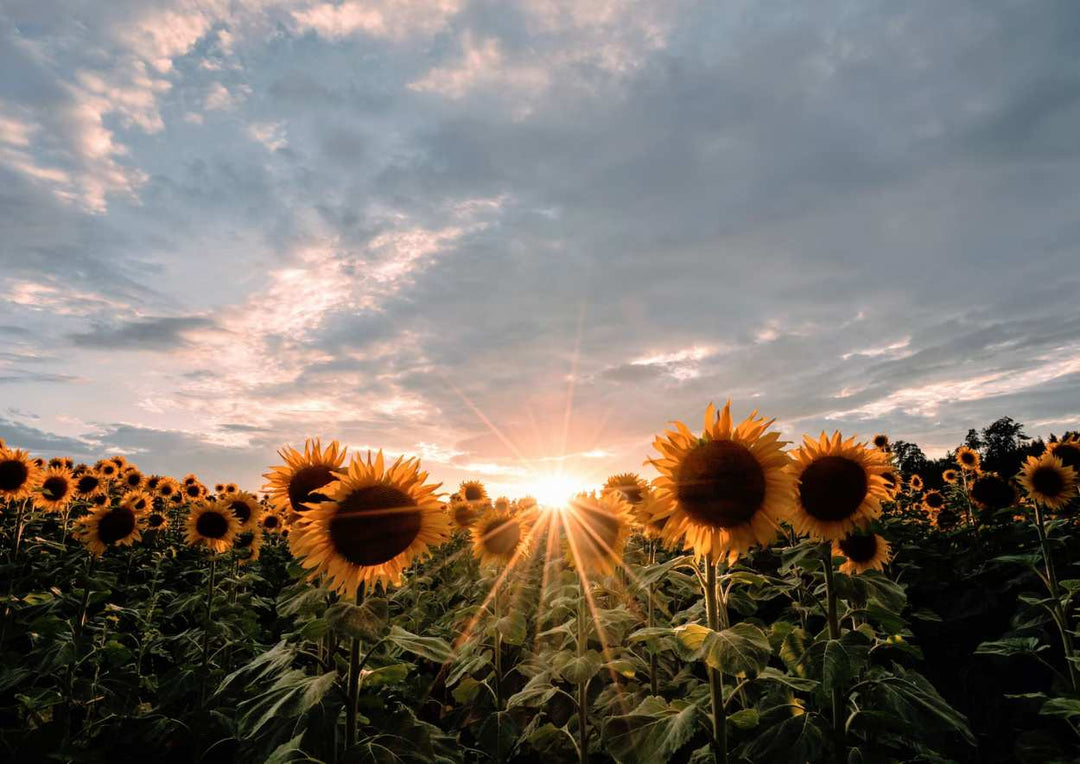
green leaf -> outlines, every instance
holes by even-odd
[[[387,641],[408,652],[438,663],[444,663],[451,657],[452,649],[443,639],[436,637],[423,637],[412,633],[395,625],[386,636]]]
[[[397,663],[374,669],[365,669],[360,674],[361,686],[365,688],[373,688],[402,683],[406,678],[411,668],[410,664],[404,663]]]
[[[388,616],[388,604],[386,599],[373,597],[366,600],[360,605],[344,602],[335,603],[326,611],[325,618],[330,627],[336,631],[369,642],[374,642],[381,638],[385,630]]]
[[[628,764],[652,764],[666,761],[693,737],[695,729],[695,717],[699,712],[696,704],[678,700],[668,703],[656,696],[650,696],[628,715],[611,717],[604,725],[602,732],[604,747],[618,762]]]
[[[714,631],[698,624],[689,624],[674,628],[675,635],[683,645],[692,650],[711,667],[728,674],[736,675],[755,674],[766,666],[773,651],[766,635],[758,626],[744,622],[720,631]]]
[[[587,650],[581,656],[576,655],[565,663],[560,669],[560,673],[565,680],[573,684],[583,684],[596,675],[603,664],[602,656],[596,650]]]
[[[495,627],[502,636],[502,640],[507,644],[516,646],[524,643],[527,632],[526,627],[526,620],[523,612],[519,610],[511,614],[500,618]]]
[[[745,708],[727,716],[727,721],[732,725],[741,729],[751,729],[759,725],[760,719],[759,713],[756,709],[750,708]]]
[[[965,716],[951,707],[928,681],[915,671],[906,671],[894,663],[891,674],[883,673],[863,683],[867,686],[858,692],[865,700],[858,705],[871,708],[890,716],[895,724],[917,730],[922,726],[936,727],[958,733],[971,745],[975,745],[976,741],[970,730]]]
[[[1061,717],[1070,720],[1080,717],[1080,700],[1062,697],[1050,698],[1040,709],[1040,715]]]
[[[456,686],[452,692],[452,696],[457,702],[464,705],[471,703],[476,696],[483,684],[471,677],[466,677]]]
[[[1040,645],[1037,637],[1013,637],[1000,640],[981,642],[973,653],[977,655],[994,655],[1009,656],[1031,654],[1048,649],[1048,645]]]

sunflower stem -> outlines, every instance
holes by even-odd
[[[712,711],[712,743],[715,762],[726,764],[729,760],[726,721],[726,709],[723,700],[723,677],[721,672],[710,666],[708,670]],[[709,553],[706,557],[706,569],[704,593],[706,604],[706,612],[709,628],[714,631],[719,630],[720,624],[719,608],[717,594],[717,578],[716,573],[717,563],[713,554]]]
[[[210,636],[216,568],[216,562],[217,558],[215,553],[211,558],[211,563],[208,578],[206,597],[205,624],[204,625],[202,659],[202,677],[200,697],[205,705],[209,660]]]
[[[350,658],[347,693],[346,726],[345,753],[356,743],[357,731],[357,715],[360,668],[360,640],[359,636],[352,636]],[[365,588],[362,582],[357,589],[355,597],[356,605],[361,606],[364,600]]]
[[[657,671],[658,667],[656,653],[650,649],[649,658],[650,684],[650,693],[654,696],[659,696]],[[654,583],[650,582],[647,587],[647,628],[653,627],[654,619],[654,605],[653,600],[655,587]],[[654,541],[649,541],[649,553],[648,557],[650,569],[655,564],[656,552],[656,545]]]
[[[830,542],[826,542],[823,546],[823,566],[825,577],[827,601],[827,615],[829,636],[830,640],[839,640],[841,635],[840,626],[837,613],[837,600],[833,572],[833,566],[832,547]],[[832,718],[836,749],[836,761],[841,762],[845,759],[846,746],[843,725],[841,689],[833,686],[831,696]]]
[[[16,517],[16,524],[11,553],[11,563],[16,562],[21,544],[21,540],[23,531],[23,522],[25,509],[29,499],[24,499],[19,505]]]
[[[1046,577],[1056,616],[1055,621],[1060,633],[1071,686],[1074,693],[1080,692],[1080,683],[1077,676],[1077,669],[1074,662],[1074,649],[1071,635],[1067,627],[1067,617],[1062,606],[1060,588],[1055,569],[1044,524],[1044,520],[1039,505],[1035,502],[1034,507],[1035,523],[1046,570]]]
[[[588,760],[587,693],[587,683],[583,681],[578,683],[577,692],[577,704],[579,735],[579,764],[587,764]],[[579,658],[584,656],[586,648],[585,612],[587,605],[585,593],[586,580],[583,574],[580,581],[580,589],[577,610],[577,636],[576,653]]]

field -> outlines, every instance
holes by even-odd
[[[737,420],[709,406],[702,431],[681,424],[657,437],[648,482],[632,473],[614,475],[602,489],[547,507],[528,497],[492,497],[479,481],[439,488],[415,460],[341,451],[336,443],[284,449],[257,494],[231,484],[204,486],[197,477],[144,475],[130,457],[108,456],[89,466],[5,444],[0,453],[1,586],[0,757],[12,761],[400,762],[1073,761],[1080,755],[1080,698],[1075,654],[1080,446],[1074,434],[1034,441],[1010,418],[990,424],[940,459],[929,460],[915,444],[826,435],[784,445],[766,419]]]

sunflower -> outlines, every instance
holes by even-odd
[[[493,505],[494,510],[501,512],[509,512],[510,506],[510,500],[504,496],[500,496],[495,501]]]
[[[199,503],[189,512],[185,526],[185,541],[189,546],[206,548],[215,553],[225,552],[231,547],[240,529],[240,524],[226,502],[221,501]]]
[[[698,556],[706,555],[735,557],[756,544],[767,544],[776,537],[779,522],[789,514],[794,492],[794,481],[786,469],[790,462],[777,432],[767,430],[773,421],[759,418],[756,411],[736,427],[732,421],[729,401],[719,413],[711,403],[706,409],[703,434],[697,437],[681,422],[674,422],[676,429],[656,438],[653,446],[662,456],[648,461],[661,473],[654,481],[655,499],[645,508],[650,522],[664,520],[663,539],[673,547],[680,541]]]
[[[34,497],[34,506],[40,510],[52,512],[60,512],[66,509],[74,497],[75,485],[70,471],[62,466],[53,466],[46,471],[41,481],[40,490]]]
[[[481,563],[499,566],[510,563],[515,557],[527,553],[528,526],[518,517],[512,516],[508,510],[498,510],[497,505],[495,510],[486,515],[472,527],[471,531],[474,554]]]
[[[94,507],[103,507],[110,506],[112,502],[110,495],[107,492],[103,491],[94,494],[88,497],[88,503]]]
[[[1017,499],[1017,493],[1015,488],[1012,484],[995,473],[987,472],[977,477],[969,486],[971,498],[981,509],[994,511],[1013,506]]]
[[[901,476],[890,466],[880,473],[884,481],[885,487],[889,498],[895,499],[900,489],[902,482]]]
[[[150,492],[156,494],[163,477],[158,475],[151,475],[146,477],[145,482],[143,487]]]
[[[327,498],[319,503],[311,503],[295,524],[290,539],[290,550],[310,572],[311,580],[325,574],[328,587],[346,596],[353,596],[361,583],[371,588],[381,584],[384,589],[400,582],[402,572],[412,561],[449,537],[449,522],[434,494],[439,484],[425,484],[427,473],[421,471],[418,460],[400,457],[387,469],[381,451],[375,456],[369,451],[365,460],[354,454],[345,475],[320,491]]]
[[[468,529],[478,518],[481,514],[482,505],[458,499],[460,500],[449,503],[448,510],[455,526],[460,529]]]
[[[881,501],[889,497],[882,473],[889,469],[884,452],[855,442],[854,437],[844,440],[838,431],[830,437],[823,432],[817,440],[805,435],[803,445],[793,454],[795,461],[790,470],[797,480],[797,499],[791,522],[797,532],[822,540],[837,540],[849,534],[853,528],[864,526],[879,515]]]
[[[631,530],[631,520],[630,505],[617,493],[602,494],[598,497],[592,493],[581,493],[571,499],[561,517],[567,544],[566,559],[581,572],[608,575],[614,572],[622,557],[623,551]]]
[[[238,486],[234,483],[227,483],[224,487],[224,494],[235,494],[239,492]]]
[[[950,530],[956,527],[960,521],[960,514],[948,507],[944,507],[939,511],[934,513],[932,517],[933,525],[940,530]]]
[[[257,526],[249,530],[243,531],[239,534],[234,542],[233,548],[237,555],[241,563],[246,564],[254,562],[259,559],[260,550],[262,542],[262,535],[261,531]]]
[[[88,499],[96,495],[107,493],[107,489],[105,481],[93,470],[88,470],[75,477],[75,494],[80,498]]]
[[[1062,461],[1063,466],[1072,468],[1080,474],[1080,441],[1075,436],[1071,436],[1059,441],[1050,443],[1048,447],[1051,453]]]
[[[94,468],[100,477],[107,482],[114,480],[119,476],[120,467],[112,459],[103,459],[96,463]]]
[[[220,495],[224,493],[225,488],[223,483],[217,483],[214,488],[215,494]]]
[[[41,470],[25,451],[17,449],[11,450],[4,448],[0,450],[0,500],[16,501],[30,497],[41,479]]]
[[[192,473],[190,473],[185,476],[181,482],[185,486],[199,484],[200,482],[197,476]]]
[[[132,509],[139,515],[144,515],[147,511],[153,507],[153,498],[147,493],[140,490],[126,492],[121,499],[120,504],[123,506],[128,506]]]
[[[260,526],[264,532],[271,533],[279,533],[283,530],[284,526],[282,519],[276,512],[267,512],[261,516]]]
[[[880,450],[887,451],[890,445],[890,440],[887,434],[879,433],[873,437],[872,442],[874,447]]]
[[[93,556],[100,556],[111,546],[129,546],[141,539],[142,521],[138,513],[129,506],[123,505],[112,506],[107,503],[103,506],[97,507],[88,515],[80,519],[74,533]]]
[[[60,457],[53,457],[48,460],[47,466],[50,468],[61,468],[65,467],[64,459]],[[0,442],[0,448],[2,448],[2,442]]]
[[[1060,458],[1048,451],[1039,456],[1029,456],[1016,478],[1031,499],[1051,510],[1058,510],[1063,508],[1077,496],[1077,473],[1073,468],[1065,466]]]
[[[240,492],[232,494],[227,493],[222,499],[229,507],[238,520],[242,531],[249,531],[258,526],[260,517],[262,513],[262,508],[255,496],[247,492]]]
[[[181,493],[185,500],[191,502],[200,500],[207,496],[207,490],[205,486],[198,482],[190,483],[185,482],[181,489]]]
[[[620,493],[626,502],[632,506],[642,504],[650,498],[650,491],[647,482],[635,473],[623,473],[610,476],[602,489],[603,494],[614,492]]]
[[[912,475],[909,481],[909,485],[910,489],[914,492],[919,492],[923,490],[924,486],[923,480],[920,475],[916,474]]]
[[[130,490],[138,490],[144,486],[144,478],[141,472],[137,469],[131,468],[120,477],[120,481],[124,487]]]
[[[119,454],[109,458],[108,460],[115,464],[118,470],[122,470],[130,464],[124,456]],[[134,467],[133,463],[130,466]]]
[[[269,492],[272,504],[280,511],[288,511],[301,514],[307,512],[309,503],[323,501],[326,497],[320,490],[338,479],[346,453],[336,440],[324,449],[318,439],[307,439],[303,454],[292,447],[285,447],[277,452],[285,464],[273,468],[263,476],[268,480],[263,489]]]
[[[922,504],[923,509],[930,514],[936,513],[945,507],[945,500],[943,495],[937,490],[929,490],[923,495]]]
[[[160,510],[152,509],[146,516],[145,522],[148,531],[156,531],[160,532],[166,530],[169,524],[167,513]]]
[[[979,471],[980,459],[978,452],[967,446],[961,446],[956,450],[955,457],[956,462],[963,470],[972,471]]]
[[[959,478],[959,473],[954,469],[947,469],[942,472],[942,477],[945,482],[951,484],[955,484]]]
[[[871,570],[882,570],[890,558],[890,548],[888,543],[881,535],[874,533],[856,533],[833,542],[832,553],[834,557],[841,556],[847,559],[839,568],[840,572],[850,575],[861,574]]]
[[[533,497],[528,495],[516,501],[513,510],[519,512],[531,512],[537,508],[538,504],[537,500]]]
[[[157,483],[156,488],[156,494],[164,500],[169,500],[181,495],[181,489],[179,484],[171,477],[161,477]]]

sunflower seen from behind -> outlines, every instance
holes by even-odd
[[[240,524],[226,501],[218,501],[197,503],[190,511],[185,522],[185,543],[193,547],[207,549],[213,553],[220,554],[230,549],[240,529]]]
[[[1052,452],[1047,451],[1039,456],[1029,456],[1017,476],[1017,481],[1033,501],[1053,511],[1062,509],[1077,497],[1077,471],[1064,465],[1061,459]]]
[[[732,420],[729,401],[719,413],[711,403],[705,412],[703,433],[698,437],[682,422],[674,422],[675,429],[655,438],[654,447],[661,455],[649,461],[661,475],[653,481],[656,496],[647,509],[649,523],[664,520],[663,539],[670,547],[680,543],[694,550],[695,555],[734,558],[758,544],[769,544],[777,535],[779,523],[790,514],[795,484],[787,469],[790,462],[778,433],[769,429],[774,420],[764,420],[754,412],[737,426]]]
[[[366,460],[354,454],[345,475],[318,491],[326,498],[309,506],[292,525],[289,543],[291,552],[309,572],[309,580],[325,575],[327,587],[351,598],[362,584],[368,589],[400,584],[402,573],[413,561],[449,537],[449,520],[435,495],[439,485],[426,483],[427,473],[421,471],[419,460],[400,457],[387,468],[382,451],[375,455],[368,451]]]
[[[26,451],[18,449],[6,449],[0,449],[0,500],[17,501],[29,498],[36,489],[42,477],[42,471]]]
[[[342,466],[346,457],[346,450],[335,440],[323,449],[320,439],[306,439],[303,453],[288,445],[277,452],[285,464],[274,467],[262,476],[268,480],[262,489],[269,494],[270,503],[279,511],[302,514],[308,511],[310,503],[324,501],[326,497],[322,489],[336,481],[344,471]]]
[[[995,511],[1013,506],[1018,499],[1015,487],[1010,482],[993,472],[984,472],[972,481],[969,486],[970,497],[979,508],[984,510]]]
[[[890,450],[890,440],[887,434],[879,433],[873,437],[872,442],[873,446],[879,450],[888,451]]]
[[[817,439],[805,435],[803,445],[793,453],[794,461],[790,471],[797,484],[796,500],[790,521],[797,532],[818,540],[834,541],[848,535],[853,529],[865,526],[880,515],[881,501],[888,498],[885,479],[881,476],[888,468],[885,453],[858,442],[852,437],[845,440],[839,431],[830,436],[823,432]]]

